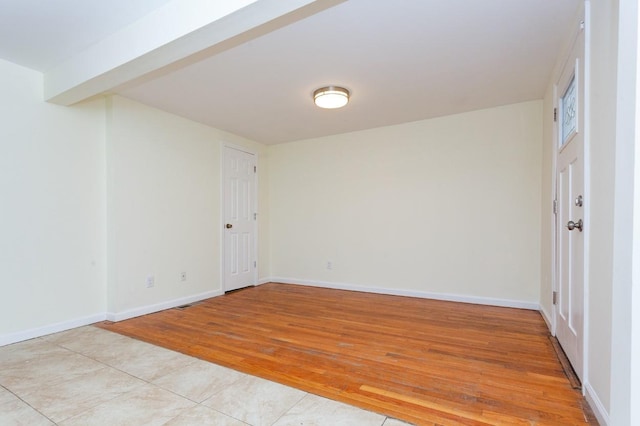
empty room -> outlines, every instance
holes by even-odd
[[[110,0],[7,0],[0,2],[0,296],[0,424],[337,425],[577,424],[640,425],[640,290],[637,277],[640,248],[640,171],[636,132],[638,110],[638,8],[636,0],[240,0]]]

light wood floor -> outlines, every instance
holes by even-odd
[[[209,299],[184,309],[173,309],[116,323],[103,322],[100,327],[323,396],[421,425],[491,424],[558,425],[588,424],[592,417],[579,391],[571,388],[549,341],[547,327],[538,312],[522,310],[270,283]]]

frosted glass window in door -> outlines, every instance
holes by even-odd
[[[561,146],[564,145],[577,129],[577,102],[576,79],[574,74],[565,92],[561,99],[560,106],[561,128]]]

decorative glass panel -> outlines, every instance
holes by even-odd
[[[576,81],[575,74],[572,78],[570,83],[561,99],[561,146],[567,142],[569,138],[577,129],[577,104]]]

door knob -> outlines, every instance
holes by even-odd
[[[234,226],[231,224],[226,224],[226,226],[224,226],[228,229],[230,229]]]
[[[583,223],[582,219],[581,219],[576,222],[570,221],[567,224],[567,229],[570,231],[577,229],[581,232],[583,231]]]

